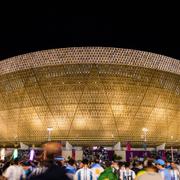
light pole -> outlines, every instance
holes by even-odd
[[[146,128],[142,128],[142,130],[144,134],[144,140],[146,143],[147,139],[147,135],[148,129]]]
[[[48,133],[48,141],[51,141],[51,131],[54,129],[52,127],[48,127],[47,129]]]
[[[147,146],[146,142],[147,140],[147,135],[148,129],[146,128],[142,128],[142,130],[144,134],[144,148],[146,152]]]
[[[171,155],[172,163],[174,161],[173,150],[173,136],[171,136]]]

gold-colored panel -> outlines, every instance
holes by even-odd
[[[123,50],[119,51],[120,55],[118,55],[118,50],[100,49],[93,48],[90,50],[85,49],[81,50],[71,49],[75,54],[70,52],[70,50],[58,51],[53,55],[54,50],[42,60],[42,55],[40,52],[39,61],[37,52],[33,57],[26,56],[32,60],[30,64],[20,56],[19,58],[7,60],[7,67],[11,65],[12,69],[6,70],[3,67],[0,77],[0,128],[2,129],[0,133],[0,143],[11,143],[21,141],[28,143],[40,143],[47,140],[48,136],[47,127],[53,127],[51,135],[53,140],[68,140],[75,145],[96,144],[110,145],[120,140],[123,144],[130,139],[134,144],[141,144],[143,140],[143,136],[142,127],[148,128],[147,141],[148,145],[153,145],[164,142],[169,144],[173,141],[178,147],[180,140],[180,78],[179,71],[174,67],[169,64],[171,58],[163,58],[163,56]],[[158,61],[158,58],[167,63],[165,67]],[[144,60],[144,66],[141,59],[146,58],[150,58],[152,62]],[[17,59],[17,63],[25,61],[20,67],[15,65]],[[179,65],[179,63],[172,59],[175,64]],[[113,62],[113,52],[116,57]],[[37,62],[33,59],[37,57]],[[139,57],[141,62],[137,62]],[[169,71],[165,68],[169,67]],[[106,58],[109,58],[109,63]],[[73,57],[75,59],[73,64]]]

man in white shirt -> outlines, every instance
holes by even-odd
[[[180,173],[179,169],[178,169],[176,164],[173,162],[171,162],[171,165],[172,169],[170,170],[171,178],[173,180],[180,180]]]
[[[130,169],[130,164],[131,163],[127,162],[125,164],[125,170],[120,170],[120,179],[123,180],[134,180],[136,177],[135,172]]]
[[[25,173],[22,166],[19,165],[17,157],[14,161],[14,164],[9,166],[5,172],[4,172],[3,176],[7,178],[9,180],[20,180],[21,178],[25,179]]]
[[[82,161],[83,167],[76,172],[74,176],[74,180],[97,180],[96,176],[91,169],[88,168],[88,160],[85,159]]]

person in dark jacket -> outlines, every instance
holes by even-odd
[[[61,150],[61,145],[59,143],[55,142],[49,142],[44,145],[44,161],[45,161],[44,165],[47,169],[46,171],[39,175],[31,177],[30,180],[69,180],[69,178],[67,177],[65,169],[61,167],[56,164],[55,163],[54,159],[55,155],[59,154]]]

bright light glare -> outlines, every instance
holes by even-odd
[[[54,129],[52,127],[48,127],[47,129],[48,131],[52,131]]]
[[[147,132],[149,130],[146,128],[142,128],[143,133],[144,132]]]

